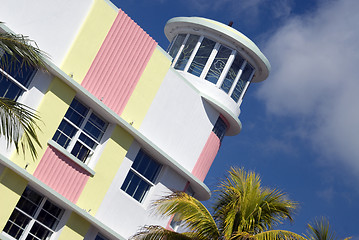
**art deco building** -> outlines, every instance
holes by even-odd
[[[193,17],[181,17],[170,19],[165,26],[164,31],[170,43],[168,51],[164,50],[125,13],[106,0],[53,1],[51,7],[46,0],[38,0],[36,5],[25,0],[7,1],[0,9],[1,22],[0,31],[11,31],[31,36],[52,58],[48,62],[48,72],[28,68],[0,69],[0,96],[17,100],[37,110],[42,120],[38,134],[42,147],[37,149],[38,159],[31,159],[29,152],[24,156],[1,140],[0,155],[0,239],[55,239],[74,240],[127,239],[145,224],[158,224],[171,229],[170,219],[159,219],[148,213],[150,202],[174,190],[185,191],[202,201],[210,198],[210,191],[203,181],[220,147],[222,138],[238,134],[242,128],[238,118],[243,97],[251,82],[260,82],[267,78],[270,68],[269,62],[252,41],[236,30],[224,24],[208,19]]]

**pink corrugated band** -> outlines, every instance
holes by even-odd
[[[84,79],[82,85],[92,94],[100,100],[120,116],[134,90],[157,44],[152,38],[129,17],[120,9],[119,12],[91,66]]]
[[[204,181],[205,178],[217,154],[220,146],[220,140],[214,132],[211,132],[211,133],[199,157],[192,171],[192,174],[198,178],[199,180]]]
[[[83,189],[86,184],[89,177],[88,173],[71,160],[54,148],[50,146],[46,150],[41,160],[34,173],[34,176],[65,197],[71,201],[75,203],[78,199]]]

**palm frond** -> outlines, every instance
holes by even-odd
[[[269,230],[264,232],[256,234],[254,237],[257,240],[309,240],[303,236],[290,231],[280,230]]]
[[[231,168],[229,172],[229,176],[221,182],[219,188],[216,192],[217,194],[214,206],[214,218],[220,230],[228,240],[233,233],[240,232],[246,232],[252,234],[259,233],[271,229],[278,224],[282,223],[283,220],[287,219],[292,220],[291,216],[296,206],[295,202],[288,200],[286,194],[279,191],[261,187],[261,180],[258,174],[251,172],[247,172],[242,169]]]
[[[13,142],[18,153],[21,148],[24,155],[27,148],[30,152],[33,159],[37,157],[37,154],[35,146],[41,147],[40,143],[37,136],[36,131],[40,129],[36,121],[39,121],[39,117],[34,111],[34,110],[24,105],[13,100],[4,98],[0,98],[0,135],[4,136],[8,144],[8,148]]]
[[[40,68],[46,71],[46,65],[45,58],[49,58],[48,54],[47,54],[39,49],[35,41],[31,40],[27,36],[19,35],[7,32],[3,32],[5,33],[0,33],[0,47],[1,51],[6,52],[1,59],[0,63],[0,67],[4,69],[7,68],[13,68],[15,65],[15,63],[20,63],[22,67],[26,68],[29,67]]]
[[[159,200],[154,202],[154,207],[157,213],[168,217],[174,215],[174,221],[181,221],[181,225],[187,228],[192,232],[205,239],[218,239],[219,235],[218,229],[215,222],[210,213],[203,204],[196,199],[183,192],[176,192],[172,194],[164,197]]]
[[[313,223],[309,223],[306,237],[311,240],[334,240],[339,239],[336,237],[336,233],[332,230],[331,229],[330,225],[329,220],[324,217],[323,217],[319,219],[315,219]],[[351,237],[348,237],[344,240],[351,239]]]
[[[156,226],[150,225],[152,226],[145,226],[139,230],[136,234],[129,238],[132,240],[202,240],[193,233],[179,233],[168,230],[160,226]]]

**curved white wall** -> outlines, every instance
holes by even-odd
[[[155,144],[186,169],[191,172],[206,142],[219,115],[217,111],[200,96],[199,92],[184,79],[176,70],[170,69],[167,74],[149,109],[145,118],[139,130],[143,134]]]

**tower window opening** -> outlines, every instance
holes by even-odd
[[[217,136],[220,140],[221,143],[226,133],[226,131],[228,127],[224,120],[223,121],[222,117],[218,117],[218,118],[212,130]]]
[[[233,99],[236,103],[240,103],[244,93],[252,77],[253,77],[254,69],[244,58],[238,51],[205,37],[191,34],[178,34],[174,39],[171,44],[168,51],[169,55],[173,58],[172,66],[177,70],[189,73],[200,78],[208,81],[215,85],[222,90]]]

